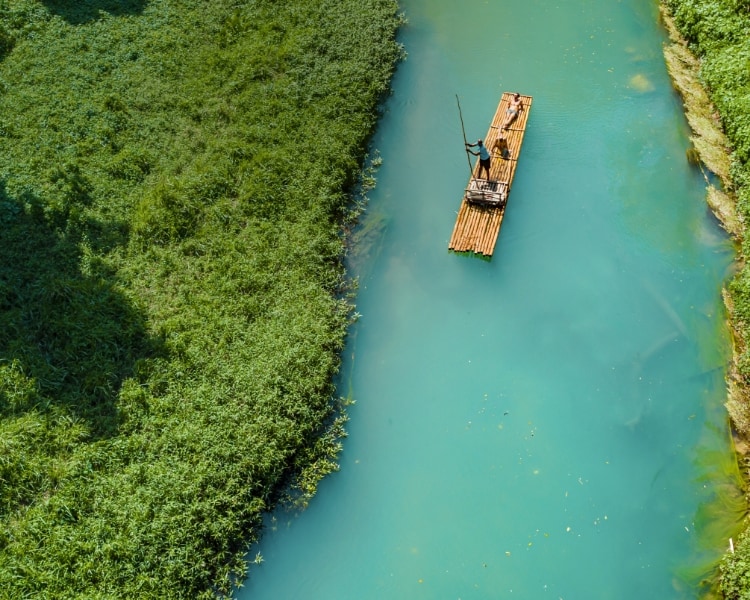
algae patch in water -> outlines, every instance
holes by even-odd
[[[692,527],[697,539],[697,555],[692,564],[682,566],[678,571],[675,588],[696,586],[701,588],[703,600],[711,600],[723,597],[718,590],[717,566],[724,552],[728,550],[732,539],[736,540],[742,530],[747,511],[747,506],[742,487],[742,479],[735,453],[728,455],[723,448],[714,448],[707,445],[699,444],[695,461],[696,468],[703,475],[698,478],[706,489],[710,489],[712,494],[710,499],[699,505],[692,521]]]
[[[629,83],[629,87],[639,92],[644,93],[652,91],[656,88],[654,85],[645,75],[641,74],[637,74],[630,78]]]

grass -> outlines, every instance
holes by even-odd
[[[335,455],[345,419],[332,385],[351,312],[342,262],[342,230],[382,99],[402,50],[393,38],[401,20],[394,0],[311,0],[284,3],[177,0],[129,1],[0,0],[0,393],[0,597],[123,598],[196,598],[227,594],[246,573],[245,548],[260,535],[260,517],[295,480],[301,505],[313,494],[318,478],[336,468]]]

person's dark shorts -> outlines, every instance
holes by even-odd
[[[489,170],[490,168],[491,162],[491,158],[486,158],[488,159],[480,159],[480,166]]]

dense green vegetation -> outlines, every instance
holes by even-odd
[[[227,592],[245,571],[244,550],[259,535],[260,517],[295,475],[302,501],[313,493],[318,477],[331,471],[342,420],[331,387],[350,314],[342,265],[342,228],[381,101],[401,50],[394,37],[399,21],[395,0],[79,0],[0,0],[0,520],[0,598],[199,598]]]
[[[719,114],[723,128],[732,146],[732,174],[740,219],[745,223],[750,222],[750,2],[746,0],[666,0],[676,24],[694,52],[701,60],[700,76]],[[729,287],[740,353],[736,374],[744,391],[744,414],[733,414],[734,425],[746,439],[750,439],[750,422],[747,417],[750,413],[750,260],[750,237],[740,234],[742,268]],[[745,533],[735,546],[735,553],[726,555],[720,566],[720,589],[727,599],[750,599],[750,533]]]

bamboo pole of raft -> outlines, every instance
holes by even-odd
[[[470,203],[463,195],[449,244],[449,249],[456,252],[469,252],[491,257],[494,251],[506,208],[516,170],[531,105],[533,100],[531,96],[521,96],[523,108],[507,130],[501,130],[502,124],[513,94],[505,91],[502,96],[485,139],[486,145],[490,150],[489,140],[495,140],[501,131],[506,139],[510,153],[509,158],[504,158],[492,151],[490,179],[498,189],[501,183],[505,185],[506,200],[504,204],[482,206]],[[469,184],[479,176],[479,160],[471,171]],[[456,96],[465,143],[466,137],[458,96]],[[467,153],[467,159],[471,168],[471,161]]]
[[[472,168],[471,161],[468,148],[468,144],[465,131],[464,123],[461,110],[458,94],[456,94],[457,105],[460,119],[466,154],[470,177],[472,173]]]

